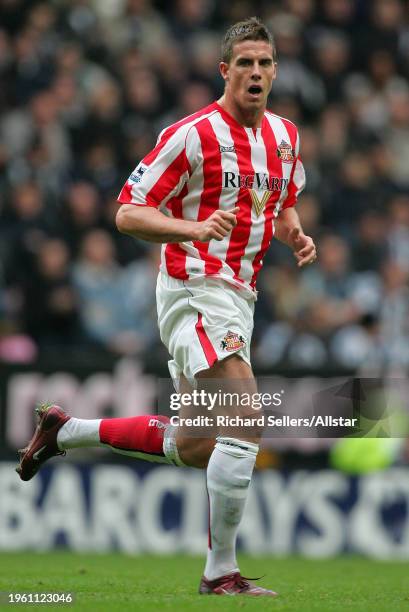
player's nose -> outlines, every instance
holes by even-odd
[[[256,80],[261,79],[261,73],[260,66],[258,62],[255,62],[253,63],[252,78]]]

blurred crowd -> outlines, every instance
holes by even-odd
[[[305,230],[318,242],[318,263],[299,272],[291,252],[275,240],[260,276],[253,355],[256,366],[271,367],[284,363],[300,368],[320,368],[332,363],[337,367],[409,368],[409,1],[396,0],[261,0],[256,4],[246,0],[64,0],[44,1],[2,0],[0,14],[0,361],[28,361],[51,349],[89,347],[120,354],[145,355],[159,344],[154,307],[158,248],[119,234],[114,224],[117,194],[133,168],[155,144],[159,130],[221,96],[223,83],[218,74],[221,36],[228,25],[256,13],[270,27],[275,37],[279,61],[278,73],[269,102],[269,109],[294,121],[300,128],[302,155],[308,182],[297,207]]]

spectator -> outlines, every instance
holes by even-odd
[[[384,219],[381,213],[374,210],[369,210],[360,217],[354,238],[354,245],[352,253],[352,259],[355,263],[355,270],[360,271],[372,271],[379,272],[382,265],[386,258],[387,254]]]
[[[25,280],[23,292],[24,305],[23,326],[24,331],[34,339],[40,348],[54,348],[59,346],[76,345],[79,339],[80,330],[77,298],[70,279],[69,252],[63,241],[55,239],[47,239],[40,245],[33,267],[33,274]]]
[[[122,296],[118,289],[118,276],[121,268],[115,258],[114,247],[111,239],[107,233],[101,230],[93,229],[84,236],[80,248],[79,255],[73,269],[73,282],[79,296],[82,325],[89,339],[102,345],[109,345],[121,327],[121,302]]]
[[[65,240],[70,249],[71,256],[75,258],[79,251],[82,240],[88,232],[101,224],[101,216],[99,206],[99,195],[94,185],[90,182],[80,181],[70,185],[67,191],[66,201],[64,206],[60,212],[60,234]]]
[[[315,43],[316,51],[315,61],[324,82],[327,103],[333,103],[342,101],[343,97],[343,83],[349,66],[350,58],[350,46],[348,38],[342,32],[322,32],[318,37]]]
[[[282,68],[278,72],[272,93],[272,98],[293,97],[299,101],[308,113],[318,112],[323,107],[325,100],[325,91],[323,83],[320,77],[312,72],[302,61],[303,42],[301,35],[301,22],[294,16],[286,14],[272,16],[270,24],[276,40],[276,45]]]
[[[387,100],[389,113],[389,124],[385,134],[385,142],[393,159],[392,172],[392,178],[401,189],[409,189],[409,87],[406,83],[397,89],[391,90],[388,94]]]
[[[117,261],[113,242],[106,231],[94,229],[85,236],[82,242],[79,257],[73,269],[73,278],[80,300],[80,314],[84,330],[91,341],[115,352],[135,354],[146,348],[148,343],[154,340],[155,334],[154,320],[152,316],[156,282],[157,265],[152,268],[150,258],[130,264],[122,270]]]
[[[338,228],[349,240],[352,236],[352,228],[362,214],[372,207],[376,197],[375,186],[375,179],[368,155],[363,151],[349,151],[340,168],[340,175],[336,183],[336,189],[331,189],[323,214],[323,218],[326,225]]]
[[[409,270],[409,196],[401,195],[392,199],[389,205],[390,217],[390,224],[386,235],[387,237],[388,248],[391,260],[395,262],[404,270]]]
[[[381,336],[387,357],[387,361],[394,365],[399,364],[409,366],[409,288],[408,284],[409,276],[409,269],[404,269],[395,262],[387,259],[382,268],[382,278],[383,282],[382,291],[382,300],[380,308],[380,316]]]
[[[306,270],[301,281],[304,292],[310,296],[308,310],[304,315],[307,319],[312,329],[324,337],[340,327],[357,321],[361,315],[376,308],[378,296],[377,286],[373,287],[372,278],[358,275],[352,273],[349,249],[347,243],[339,236],[328,234],[322,237],[319,243],[320,260],[318,265],[313,269]]]
[[[11,193],[11,206],[4,210],[1,237],[2,235],[2,247],[4,251],[4,257],[3,261],[6,281],[9,285],[17,286],[24,282],[27,277],[29,278],[33,270],[33,262],[43,240],[52,233],[53,225],[53,215],[46,210],[45,198],[36,182],[28,181],[16,186]]]

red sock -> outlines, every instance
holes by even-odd
[[[170,419],[165,416],[144,415],[128,418],[119,418],[103,419],[100,424],[99,434],[101,442],[115,448],[121,449],[127,451],[131,451],[143,453],[147,455],[164,456],[163,449],[163,437]]]

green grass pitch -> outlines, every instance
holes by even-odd
[[[259,583],[280,592],[278,599],[197,595],[197,586],[203,567],[203,558],[176,556],[169,557],[81,554],[57,553],[0,553],[0,591],[35,592],[75,592],[76,599],[73,605],[26,605],[0,606],[4,609],[31,610],[35,609],[109,612],[114,611],[191,611],[270,610],[302,612],[316,611],[331,612],[336,611],[373,612],[409,610],[409,575],[407,562],[377,562],[355,557],[344,557],[328,560],[309,560],[298,558],[284,559],[240,556],[240,565],[244,574],[249,576],[266,575]]]

